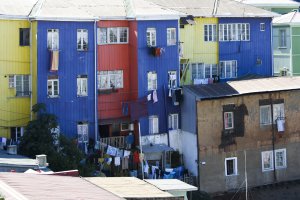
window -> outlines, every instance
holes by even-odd
[[[88,141],[88,123],[80,122],[77,124],[78,138],[78,143],[87,143]]]
[[[88,80],[87,75],[82,75],[78,77],[77,78],[77,96],[87,96],[88,94]]]
[[[226,176],[237,175],[237,157],[233,157],[229,158],[225,158],[225,174]]]
[[[262,171],[267,171],[274,170],[273,159],[273,151],[265,151],[261,153],[262,157]],[[277,149],[279,150],[275,150],[275,169],[287,168],[286,161],[286,149]]]
[[[271,118],[271,105],[261,105],[260,108],[260,124],[263,125],[267,125],[271,124],[272,119]],[[280,103],[278,104],[273,104],[273,123],[275,124],[277,119],[281,119],[285,117],[284,110],[284,103]]]
[[[237,61],[235,60],[231,60],[233,61],[220,61],[221,78],[236,78],[237,76]]]
[[[19,34],[20,42],[20,46],[29,46],[30,44],[30,29],[28,28],[20,28],[19,30],[20,36]]]
[[[149,72],[147,73],[148,87],[148,91],[155,90],[157,89],[157,73],[154,71]]]
[[[234,128],[233,117],[234,117],[233,112],[224,112],[224,127],[227,131],[227,129],[232,129]]]
[[[128,28],[126,27],[113,27],[111,28],[99,28],[97,29],[98,35],[98,39],[97,43],[100,44],[117,44],[128,43]]]
[[[214,75],[218,75],[218,68],[216,64],[208,64],[198,63],[194,63],[190,66],[192,66],[192,80],[197,79],[213,78]]]
[[[128,131],[129,129],[129,124],[127,123],[121,123],[121,131]]]
[[[204,25],[204,41],[216,41],[217,36],[216,35],[216,25],[214,24],[210,24],[212,25]]]
[[[58,76],[49,76],[47,82],[47,89],[48,97],[54,98],[52,97],[58,97],[59,93],[59,81]]]
[[[9,87],[15,87],[16,89],[16,96],[21,96],[19,97],[25,96],[29,96],[30,94],[30,76],[28,75],[10,75],[9,78]]]
[[[123,70],[115,70],[113,71],[98,71],[98,89],[106,89],[119,88],[123,88]]]
[[[176,28],[167,28],[167,44],[168,46],[175,45],[176,45],[176,40],[177,42],[176,37]]]
[[[169,114],[168,121],[168,125],[169,129],[177,130],[178,128],[178,114]]]
[[[88,48],[88,30],[84,29],[77,29],[77,50],[86,51]]]
[[[169,90],[171,88],[175,88],[177,87],[177,83],[176,79],[177,81],[177,75],[176,77],[177,72],[175,71],[168,71],[168,86]]]
[[[59,30],[57,29],[48,29],[47,38],[47,48],[51,50],[58,50],[59,48]]]
[[[11,130],[11,139],[16,142],[18,142],[23,135],[24,133],[24,127],[12,127]]]
[[[279,48],[286,48],[287,47],[286,34],[286,30],[285,29],[281,29],[280,31],[279,29]]]
[[[158,116],[149,116],[149,134],[154,134],[159,133],[159,127]]]
[[[147,28],[147,35],[146,33],[147,39],[147,45],[151,47],[152,46],[156,46],[156,29],[154,28]]]
[[[265,31],[265,23],[260,23],[260,31]]]
[[[249,41],[250,39],[250,24],[246,23],[235,23],[233,24],[219,24],[219,41]]]

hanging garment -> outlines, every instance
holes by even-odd
[[[113,156],[115,156],[117,152],[117,148],[113,147],[108,145],[106,154]]]
[[[116,166],[120,166],[120,157],[115,157],[114,160],[114,165]]]
[[[104,158],[98,158],[98,163],[103,163],[104,162]]]
[[[136,164],[140,162],[139,155],[139,154],[136,150],[133,154],[133,162]]]
[[[124,157],[128,158],[130,156],[131,152],[126,150],[124,150]]]
[[[147,96],[147,101],[151,101],[151,96],[153,95],[149,94]]]
[[[59,50],[51,50],[50,52],[51,56],[50,61],[50,71],[58,71],[59,61]]]
[[[128,164],[129,158],[128,157],[124,157],[123,159],[122,157],[122,170],[124,170],[128,169]]]
[[[124,150],[120,149],[118,149],[116,155],[116,157],[123,157],[123,156],[124,152],[123,154]]]
[[[144,154],[142,153],[140,153],[139,156],[139,161],[142,162],[143,162],[144,158]]]
[[[157,91],[155,89],[153,92],[153,103],[154,103],[158,102]]]

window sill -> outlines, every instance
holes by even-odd
[[[77,49],[78,52],[88,52],[88,49]]]
[[[88,95],[77,95],[78,98],[83,97],[88,97]]]
[[[47,96],[47,98],[51,99],[60,98],[60,96]]]
[[[111,89],[98,89],[98,94],[102,95],[100,94],[107,94],[116,93],[119,91],[117,89],[113,88]]]
[[[238,174],[233,174],[229,175],[224,175],[227,177],[232,177],[240,175]]]
[[[278,47],[278,49],[287,49],[287,47]]]

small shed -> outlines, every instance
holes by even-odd
[[[187,196],[187,192],[189,191],[193,191],[197,190],[197,187],[190,185],[184,182],[177,179],[146,179],[145,182],[149,183],[154,186],[163,191],[165,191],[175,196],[181,197],[184,196],[184,200],[188,200]]]

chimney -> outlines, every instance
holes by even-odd
[[[47,155],[43,154],[39,155],[36,155],[36,160],[40,168],[44,168],[48,166],[49,164],[47,162]]]

